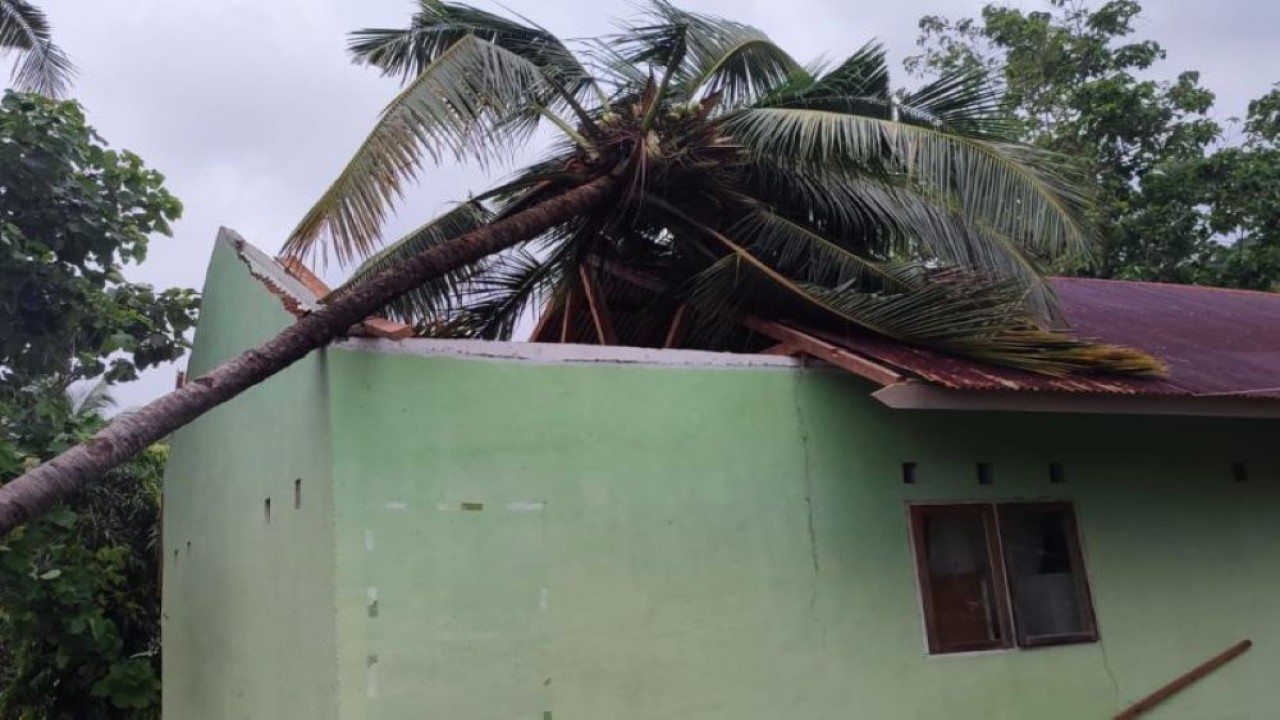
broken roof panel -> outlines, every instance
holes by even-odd
[[[1280,399],[1280,294],[1154,283],[1060,278],[1053,281],[1072,332],[1081,338],[1139,348],[1163,360],[1171,371],[1166,379],[1149,379],[1096,375],[1055,378],[975,362],[873,336],[814,333],[824,339],[934,385],[952,389],[992,391],[1037,391],[1120,395],[1247,397]]]
[[[1166,362],[1170,372],[1167,378],[1143,378],[1103,375],[1080,375],[1057,378],[978,362],[869,334],[824,332],[750,318],[746,325],[798,353],[814,355],[881,384],[926,383],[940,389],[1128,397],[1205,398],[1280,400],[1280,294],[1272,293],[1154,283],[1071,278],[1052,279],[1072,333],[1084,339],[1139,348]],[[299,314],[316,309],[329,288],[296,261],[272,259],[229,231],[223,230],[255,275],[272,287],[292,311]],[[372,316],[356,329],[393,340],[413,336],[413,327]],[[554,342],[550,329],[532,339]]]
[[[330,288],[306,266],[295,258],[273,258],[246,241],[238,233],[223,227],[219,233],[219,242],[229,243],[249,269],[250,273],[279,298],[287,311],[298,317],[319,309],[324,298],[331,293]],[[357,334],[365,334],[396,340],[410,337],[415,333],[412,326],[376,316],[371,316],[352,329]]]

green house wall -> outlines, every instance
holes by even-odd
[[[165,708],[168,717],[513,720],[752,720],[848,718],[995,720],[1105,718],[1240,639],[1253,639],[1255,649],[1152,713],[1153,720],[1280,717],[1272,679],[1280,662],[1280,461],[1275,422],[1164,417],[893,411],[869,398],[870,385],[834,371],[780,367],[719,367],[494,359],[476,345],[345,342],[293,368],[178,434],[166,486]],[[907,505],[915,501],[1063,499],[1075,503],[1102,640],[1084,645],[951,656],[927,655],[907,525]],[[213,273],[204,321],[196,360],[206,363],[269,329],[242,325],[254,312],[268,317],[272,298]],[[301,510],[282,503],[268,526],[261,511],[264,495],[289,494],[297,477],[306,489]],[[994,484],[977,485],[975,462],[994,465]],[[901,463],[917,462],[917,484],[902,484]],[[1064,463],[1066,483],[1049,484],[1050,461]],[[1233,462],[1248,463],[1249,482],[1232,482]]]
[[[162,618],[163,710],[166,720],[241,719],[245,720],[330,719],[337,717],[333,497],[327,376],[321,352],[201,418],[197,423],[175,434],[164,486],[164,552]],[[277,299],[266,292],[227,242],[219,242],[211,259],[196,342],[189,369],[193,377],[274,334],[292,320]],[[294,509],[295,480],[302,479],[302,506]],[[265,501],[271,499],[271,522],[266,522]]]

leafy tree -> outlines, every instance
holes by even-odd
[[[70,59],[51,39],[51,27],[42,10],[25,0],[0,0],[0,57],[15,53],[16,59],[11,78],[17,90],[37,92],[56,97],[64,93],[76,69]]]
[[[136,154],[109,149],[85,122],[81,109],[73,103],[52,101],[39,96],[7,93],[0,102],[0,288],[0,392],[12,397],[34,379],[56,375],[68,381],[104,375],[112,382],[135,379],[138,369],[179,358],[185,346],[182,335],[193,324],[195,297],[191,290],[154,291],[150,286],[127,282],[122,275],[124,264],[144,261],[150,233],[169,234],[169,223],[181,213],[181,204],[162,188],[163,176],[146,168]]]
[[[1100,253],[1092,265],[1059,264],[1057,270],[1101,277],[1274,289],[1280,281],[1280,241],[1276,237],[1275,199],[1280,168],[1275,131],[1278,93],[1273,92],[1251,103],[1242,144],[1225,146],[1223,128],[1209,118],[1215,96],[1199,84],[1198,72],[1182,72],[1173,82],[1158,82],[1146,76],[1166,55],[1157,41],[1132,39],[1142,8],[1135,0],[1114,0],[1093,6],[1077,0],[1048,0],[1043,11],[1027,11],[989,3],[978,18],[949,19],[931,15],[921,20],[920,54],[907,59],[908,70],[925,77],[965,68],[997,77],[1007,88],[1007,111],[1020,139],[1073,159],[1079,168],[1094,179],[1099,192],[1093,218],[1101,238]]]
[[[1201,164],[1201,175],[1198,179],[1208,190],[1209,223],[1213,232],[1233,242],[1216,245],[1210,265],[1203,272],[1203,280],[1213,284],[1261,290],[1280,291],[1280,193],[1280,90],[1274,90],[1250,103],[1244,129],[1244,139],[1240,145],[1218,150]]]
[[[292,253],[329,252],[346,261],[374,253],[388,208],[426,163],[451,158],[499,162],[544,123],[559,133],[545,160],[394,245],[356,282],[277,336],[101,432],[90,442],[0,488],[0,533],[11,528],[176,428],[286,367],[402,295],[412,299],[400,309],[422,319],[480,327],[479,335],[509,334],[514,310],[485,305],[518,306],[545,290],[564,298],[575,272],[605,280],[617,266],[665,287],[639,296],[656,307],[643,322],[673,325],[683,305],[693,324],[683,343],[695,347],[741,347],[724,322],[752,313],[833,328],[852,328],[1049,374],[1085,371],[1154,372],[1155,361],[1130,349],[1094,346],[1045,328],[1054,304],[1038,272],[1038,262],[1080,255],[1089,244],[1078,186],[1062,175],[1055,157],[1009,140],[996,93],[972,73],[955,72],[902,95],[892,93],[882,51],[870,45],[835,65],[799,63],[755,28],[658,3],[614,37],[568,44],[536,25],[437,0],[422,0],[409,28],[357,32],[352,48],[357,57],[408,81],[350,162],[287,242]],[[657,335],[636,330],[622,341],[642,342]]]
[[[21,527],[0,544],[0,718],[42,718],[50,720],[100,720],[158,718],[160,705],[159,660],[159,559],[160,485],[167,450],[155,445],[115,470],[73,502]],[[106,422],[94,409],[77,411],[62,393],[47,393],[20,415],[6,407],[7,424],[15,436],[42,446],[17,445],[15,461],[24,462],[47,458],[64,446],[82,440]]]
[[[0,102],[0,484],[71,447],[104,426],[102,398],[107,384],[136,377],[137,370],[179,357],[187,345],[182,335],[193,325],[197,299],[191,290],[159,291],[123,279],[124,264],[143,260],[150,233],[165,233],[181,207],[162,187],[162,178],[130,153],[110,150],[86,124],[78,105],[8,92]],[[0,718],[144,718],[158,713],[158,595],[154,536],[158,521],[158,487],[165,453],[151,448],[108,475],[87,494],[12,533],[0,543]],[[101,376],[101,388],[73,400],[66,391],[76,381]]]

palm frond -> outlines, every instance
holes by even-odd
[[[731,348],[735,332],[745,315],[757,303],[766,300],[778,292],[764,276],[755,271],[738,254],[727,254],[687,280],[680,289],[686,299],[685,325],[684,332],[686,342],[694,342],[697,346],[715,350]]]
[[[865,45],[832,69],[824,70],[816,66],[792,75],[788,81],[760,99],[759,107],[823,107],[824,103],[857,100],[868,114],[891,117],[891,95],[889,66],[884,48],[878,43],[873,42]]]
[[[733,251],[735,261],[718,263],[710,272],[722,275],[731,272],[733,277],[701,278],[722,294],[726,283],[746,286],[736,293],[756,304],[771,297],[764,305],[785,315],[791,297],[790,310],[801,319],[813,315],[833,317],[853,327],[908,344],[938,349],[972,359],[1053,376],[1087,372],[1105,372],[1156,376],[1165,373],[1164,365],[1146,353],[1126,347],[1093,343],[1044,327],[1028,311],[1022,289],[1015,283],[956,270],[917,275],[911,284],[895,292],[865,292],[848,286],[834,287],[792,280],[741,246],[720,236]]]
[[[545,81],[539,69],[527,60],[498,46],[469,34],[448,47],[387,106],[371,133],[335,180],[297,226],[285,244],[284,253],[302,258],[314,252],[318,243],[325,254],[331,249],[342,263],[372,253],[389,206],[402,195],[403,182],[415,179],[426,158],[438,163],[446,159],[474,159],[483,165],[493,159],[505,159],[536,127],[537,116],[527,117],[528,103],[546,93]]]
[[[833,69],[823,71],[816,68],[808,72],[794,74],[788,81],[757,100],[755,106],[761,108],[788,108],[822,110],[893,120],[897,111],[889,82],[890,76],[886,54],[882,46],[875,42],[865,45]]]
[[[348,49],[354,60],[381,69],[384,75],[397,76],[407,81],[421,74],[446,51],[464,37],[474,36],[498,46],[533,63],[558,84],[575,94],[591,81],[591,76],[561,40],[545,29],[531,22],[522,23],[460,3],[442,2],[438,0],[419,0],[419,7],[407,28],[365,29],[351,33]]]
[[[468,233],[482,226],[492,218],[492,213],[475,201],[462,204],[421,226],[367,259],[334,294],[340,294],[369,278],[441,243]],[[491,261],[485,260],[441,276],[394,300],[385,307],[385,312],[394,319],[410,324],[428,323],[448,316],[466,295],[471,281],[490,267]]]
[[[1042,327],[1027,312],[1021,289],[1016,284],[955,271],[937,274],[907,292],[888,294],[868,294],[801,283],[800,290],[851,324],[906,343],[935,348],[974,359],[1059,377],[1080,372],[1118,372],[1153,375],[1163,373],[1163,367],[1149,355],[1129,348],[1096,344]]]
[[[801,308],[834,317],[857,328],[907,343],[937,348],[971,358],[1050,375],[1062,375],[1086,371],[1157,375],[1165,371],[1162,365],[1148,354],[1125,347],[1095,344],[1044,328],[1027,308],[1024,289],[1017,283],[958,270],[900,275],[904,286],[891,292],[865,292],[848,283],[835,287],[792,279],[742,244],[700,223],[662,200],[650,198],[650,202],[724,246],[738,261],[717,263],[710,272],[734,272],[734,278],[765,280],[772,289],[801,302]],[[769,294],[758,285],[747,296],[758,302]],[[765,304],[777,312],[780,304],[775,301]]]
[[[541,304],[563,283],[568,265],[566,253],[557,252],[543,259],[522,248],[497,257],[492,267],[472,284],[472,297],[465,310],[465,321],[471,337],[498,340],[509,340],[528,309]]]
[[[650,77],[647,69],[632,61],[625,52],[626,48],[613,38],[592,38],[584,41],[585,53],[592,71],[602,85],[613,88],[616,95],[607,99],[606,106],[616,104],[619,95],[626,95],[634,92],[634,88],[643,86]]]
[[[916,124],[927,125],[953,133],[999,140],[1012,138],[1014,127],[1000,87],[981,71],[960,70],[944,74],[916,90],[903,94],[897,103],[900,121]]]
[[[1018,289],[1008,283],[955,272],[939,274],[911,292],[886,296],[858,294],[811,286],[802,288],[833,311],[881,335],[915,345],[937,349],[976,360],[1053,376],[1095,372],[1159,376],[1166,371],[1163,364],[1141,351],[1120,346],[1092,343],[1039,325],[1026,314]]]
[[[957,71],[945,74],[915,90],[896,94],[891,89],[887,55],[882,45],[872,41],[829,72],[793,75],[791,80],[759,100],[757,107],[810,109],[860,115],[933,128],[953,133],[998,140],[1011,138],[1014,128],[1002,98],[1002,89],[983,72]]]
[[[700,91],[705,94],[720,93],[727,105],[732,106],[770,91],[802,70],[801,66],[758,28],[720,18],[681,10],[665,0],[655,0],[642,21],[649,24],[631,26],[622,39],[622,44],[632,50],[625,55],[632,64],[650,64],[661,67],[676,66],[675,81],[682,97],[691,99]]]
[[[1042,256],[1084,258],[1090,247],[1082,216],[1085,199],[1083,188],[1056,170],[1054,157],[1024,146],[973,138],[932,128],[842,112],[795,108],[750,108],[734,112],[723,120],[726,131],[755,157],[776,165],[823,171],[851,168],[859,173],[871,168],[899,175],[932,196],[946,198],[960,212],[1015,240],[1030,252]]]
[[[77,387],[73,385],[66,390],[71,409],[75,415],[85,417],[98,417],[110,409],[116,407],[118,401],[113,397],[111,385],[104,379],[97,380]]]
[[[448,3],[437,0],[419,0],[420,6],[408,28],[368,29],[352,33],[347,47],[355,61],[381,68],[384,75],[399,75],[404,82],[420,74],[453,44],[465,37],[474,36],[495,44],[532,63],[542,72],[547,82],[546,94],[528,107],[529,114],[537,114],[541,107],[570,109],[585,126],[594,129],[592,120],[577,99],[587,88],[593,89],[598,99],[604,96],[591,75],[568,47],[551,32],[519,15],[520,22],[459,3]]]
[[[726,234],[738,239],[748,251],[757,256],[767,257],[769,263],[789,276],[811,282],[841,286],[856,284],[863,288],[890,289],[900,287],[922,271],[922,265],[914,262],[884,262],[863,256],[824,236],[820,232],[800,221],[786,217],[767,209],[762,208],[745,216],[729,228]]]
[[[758,197],[768,197],[776,209],[790,216],[804,218],[828,237],[859,255],[883,259],[904,258],[929,265],[964,268],[982,275],[1013,280],[1024,288],[1028,306],[1046,321],[1058,319],[1056,300],[1035,259],[1017,242],[963,213],[949,198],[929,193],[903,179],[874,173],[814,172],[762,162],[753,167],[751,191]]]
[[[60,97],[64,95],[76,71],[68,55],[52,42],[50,22],[41,10],[25,0],[0,0],[0,56],[15,51],[19,56],[10,76],[16,89],[38,93],[53,97]]]

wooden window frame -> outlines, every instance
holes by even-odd
[[[998,522],[1003,522],[1003,514],[1020,509],[1033,509],[1047,511],[1061,511],[1066,525],[1068,551],[1084,629],[1077,633],[1028,637],[1017,613],[1013,613],[1019,647],[1038,647],[1093,642],[1098,640],[1096,617],[1093,609],[1092,598],[1080,543],[1080,535],[1075,510],[1072,502],[1018,502],[996,503],[995,508]],[[1017,608],[1015,583],[1010,581],[1008,587],[1010,607]],[[1009,561],[1006,552],[1005,557],[1006,566]]]
[[[1008,584],[1004,575],[1004,563],[1000,545],[995,506],[989,503],[925,504],[911,506],[911,528],[929,650],[930,654],[945,654],[1005,649],[1012,647],[1014,631],[1009,604]],[[999,639],[981,642],[943,644],[939,638],[937,619],[934,612],[933,591],[930,583],[923,520],[926,515],[976,513],[982,517],[987,549],[987,559],[995,598],[997,622],[1000,633]]]
[[[1100,639],[1074,505],[1064,501],[1012,501],[996,502],[912,503],[909,507],[909,524],[929,654],[948,654],[1041,647],[1092,642]],[[964,512],[977,513],[982,517],[987,545],[988,565],[995,590],[995,604],[1001,639],[977,643],[955,643],[945,645],[939,640],[929,573],[923,521],[927,515],[948,512]],[[1027,637],[1015,610],[1016,590],[1007,573],[1008,558],[1001,529],[1001,518],[1008,511],[1019,509],[1061,510],[1066,523],[1068,550],[1085,629],[1078,633],[1047,636]]]

